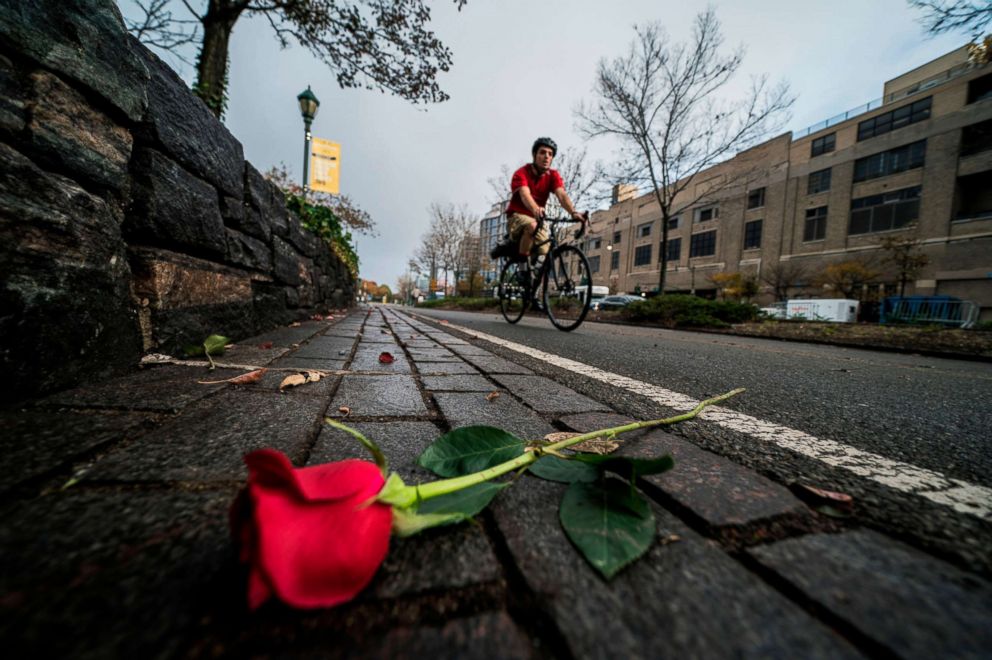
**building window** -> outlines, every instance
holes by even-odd
[[[680,220],[680,216],[669,217],[668,224],[668,230],[677,229],[679,226]]]
[[[635,247],[634,258],[634,266],[640,266],[651,264],[652,247],[651,243],[646,245]]]
[[[831,186],[831,168],[825,169],[810,173],[808,179],[808,187],[807,194],[814,194],[822,192],[829,191]]]
[[[921,186],[915,186],[891,192],[854,199],[851,203],[851,214],[849,228],[850,235],[880,232],[900,228],[913,223],[918,219],[920,202]]]
[[[598,273],[600,269],[600,263],[601,259],[599,255],[595,255],[597,256],[588,257],[588,261],[590,266],[591,273]]]
[[[765,188],[763,187],[749,192],[747,202],[747,209],[753,209],[763,207],[765,203]]]
[[[680,260],[681,248],[681,238],[670,238],[667,243],[667,251],[666,262],[677,262]]]
[[[611,271],[619,270],[619,265],[620,255],[618,251],[613,251],[611,254]]]
[[[744,228],[744,240],[743,249],[747,250],[760,248],[762,229],[762,219],[746,222]]]
[[[690,258],[697,257],[711,256],[715,254],[716,238],[716,229],[710,231],[697,233],[692,235],[690,239]]]
[[[992,171],[986,171],[957,178],[956,203],[957,211],[955,220],[968,220],[992,217]]]
[[[978,78],[971,80],[968,85],[968,98],[967,103],[972,103],[988,99],[992,99],[992,74],[987,74]]]
[[[822,207],[811,208],[806,210],[806,213],[803,242],[823,240],[825,236],[828,206],[820,206]]]
[[[964,127],[962,131],[962,135],[960,153],[961,156],[966,156],[978,153],[992,149],[992,119]]]
[[[620,231],[616,231],[613,235],[612,244],[616,244],[620,243],[621,239],[621,233]]]
[[[718,212],[719,210],[717,206],[713,206],[696,209],[696,222],[704,222],[718,218]]]
[[[859,123],[858,128],[858,141],[884,134],[897,129],[930,118],[932,96],[923,99],[869,119]]]
[[[649,237],[651,234],[652,223],[647,223],[642,225],[637,228],[637,236],[640,238]]]
[[[893,174],[923,166],[926,148],[926,139],[856,160],[854,166],[854,181],[859,182]]]
[[[811,157],[813,157],[834,151],[835,147],[835,133],[831,133],[811,141]]]

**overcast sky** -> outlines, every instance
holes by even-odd
[[[298,45],[281,51],[265,18],[239,20],[231,42],[229,105],[225,123],[244,146],[245,157],[263,172],[283,162],[297,179],[302,174],[303,126],[295,96],[310,85],[321,103],[312,134],[342,144],[341,190],[373,215],[380,235],[357,237],[362,277],[393,286],[429,225],[427,209],[431,202],[464,204],[481,217],[493,195],[487,179],[499,175],[502,163],[516,167],[528,161],[531,142],[539,135],[553,136],[560,148],[583,145],[574,128],[573,108],[590,94],[597,61],[626,53],[636,25],[660,20],[671,38],[681,41],[689,36],[694,16],[709,4],[701,0],[471,0],[460,13],[450,0],[433,0],[433,29],[453,53],[453,68],[438,79],[451,99],[426,108],[375,91],[338,89],[332,73]],[[747,50],[739,77],[767,73],[773,81],[786,80],[797,98],[788,127],[796,131],[882,96],[882,83],[968,42],[965,35],[926,36],[905,0],[740,0],[714,3],[728,48],[741,44]],[[609,160],[613,145],[595,140],[589,145],[590,158]],[[188,83],[194,80],[193,68],[173,58],[167,58]],[[117,0],[125,14],[133,14],[133,0]]]

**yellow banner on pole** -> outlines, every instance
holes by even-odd
[[[309,188],[314,191],[335,194],[339,194],[340,155],[340,144],[323,139],[312,137],[311,153],[310,176]]]

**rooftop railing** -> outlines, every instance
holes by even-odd
[[[974,64],[969,62],[957,65],[926,80],[893,92],[830,118],[793,133],[792,139],[797,140],[819,131],[875,109],[914,94],[943,84],[965,73],[974,68]]]

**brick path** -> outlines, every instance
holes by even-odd
[[[564,486],[527,476],[501,494],[479,521],[393,542],[389,556],[369,588],[353,603],[334,609],[300,613],[272,603],[251,614],[244,605],[244,579],[228,537],[227,508],[245,476],[241,455],[264,445],[285,451],[298,466],[367,455],[352,438],[321,423],[325,414],[341,418],[340,407],[350,407],[348,421],[379,444],[408,483],[432,477],[415,463],[420,452],[443,431],[470,424],[495,424],[529,440],[562,429],[590,430],[626,420],[609,408],[465,339],[392,309],[357,310],[332,322],[308,322],[244,341],[218,362],[271,368],[262,381],[248,386],[196,384],[244,373],[230,365],[209,373],[186,365],[162,365],[0,412],[5,469],[0,475],[0,632],[7,657],[118,657],[315,656],[328,657],[803,657],[991,657],[992,589],[986,581],[876,532],[823,519],[780,485],[659,429],[628,438],[621,451],[634,455],[674,454],[677,468],[643,484],[655,503],[659,540],[647,556],[606,583],[581,559],[560,529],[555,508]],[[317,382],[280,393],[281,370],[318,369],[336,373]],[[382,350],[398,358],[388,366],[377,361]]]

